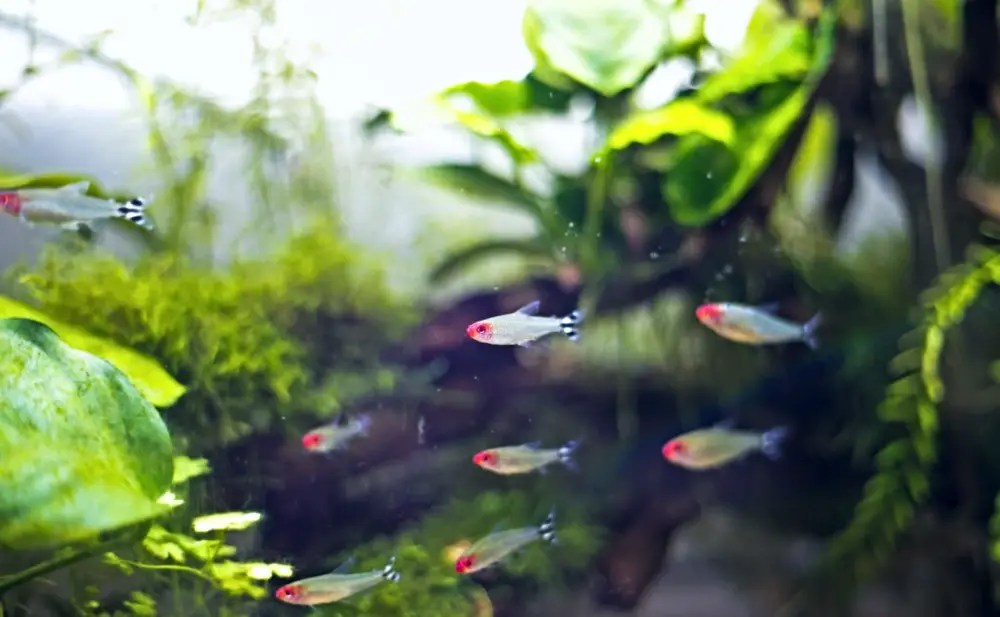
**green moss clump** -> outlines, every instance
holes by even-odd
[[[454,556],[448,550],[463,541],[474,542],[494,530],[539,525],[553,504],[538,502],[522,491],[489,491],[471,499],[456,499],[424,518],[412,528],[392,537],[380,537],[330,560],[331,569],[352,555],[357,559],[353,571],[373,570],[382,567],[391,555],[397,555],[396,568],[402,576],[398,583],[381,585],[353,600],[349,606],[334,604],[318,607],[322,614],[334,617],[403,617],[411,615],[452,615],[456,617],[471,617],[475,612],[476,593],[480,588],[467,577],[458,575],[454,568]],[[601,546],[602,530],[587,521],[585,512],[578,508],[556,508],[557,545],[535,542],[517,552],[500,566],[512,576],[530,578],[544,585],[557,584],[566,571],[583,571]]]
[[[202,267],[168,253],[143,256],[131,268],[110,254],[95,252],[80,254],[58,247],[49,249],[29,272],[20,272],[19,281],[40,308],[55,317],[144,352],[158,359],[189,391],[167,415],[173,434],[185,437],[187,452],[198,452],[229,443],[254,430],[271,429],[299,411],[333,413],[348,389],[386,380],[375,356],[412,324],[413,310],[387,289],[382,268],[364,256],[333,225],[318,225],[293,237],[271,257],[237,261],[224,270]]]

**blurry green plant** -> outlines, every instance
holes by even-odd
[[[29,272],[22,271],[18,280],[39,309],[52,317],[151,355],[188,387],[187,393],[167,415],[173,434],[193,453],[227,444],[255,430],[281,429],[295,412],[324,415],[335,412],[347,389],[373,388],[387,379],[376,355],[411,324],[414,312],[385,288],[380,268],[344,239],[335,225],[318,222],[313,229],[294,236],[273,257],[233,262],[225,272],[197,267],[184,258],[162,253],[143,256],[130,268],[108,253],[73,253],[58,247],[49,248]]]
[[[652,234],[659,236],[664,230],[706,226],[729,212],[754,185],[794,127],[808,113],[816,86],[832,56],[835,16],[827,11],[813,33],[806,23],[762,3],[747,33],[742,52],[718,70],[703,66],[702,56],[710,47],[702,32],[703,17],[686,10],[684,1],[642,2],[625,3],[530,2],[524,16],[524,41],[536,58],[535,70],[521,82],[465,83],[446,89],[432,100],[433,112],[462,126],[475,139],[493,144],[506,153],[512,173],[497,173],[481,162],[436,164],[419,170],[425,178],[477,200],[507,205],[533,219],[537,232],[529,237],[486,237],[443,258],[430,277],[434,283],[452,277],[474,263],[501,254],[519,255],[529,263],[550,271],[576,267],[590,283],[616,268],[636,266],[622,212],[625,207],[638,208]],[[598,139],[585,172],[570,176],[552,169],[536,149],[516,139],[507,121],[540,118],[550,112],[569,114],[569,100],[575,96],[595,105],[590,124]],[[697,65],[703,79],[692,89],[653,109],[642,109],[635,98],[654,68],[680,59]],[[413,124],[410,109],[382,115],[382,121],[404,130]],[[544,191],[536,187],[535,176],[543,177]]]
[[[267,596],[267,583],[273,576],[292,577],[293,569],[286,564],[235,561],[236,548],[226,543],[226,533],[244,531],[261,519],[258,513],[221,513],[192,519],[190,507],[180,507],[186,502],[177,495],[186,496],[188,481],[209,472],[207,460],[176,457],[171,491],[162,497],[161,502],[172,510],[170,515],[149,527],[130,546],[93,554],[100,555],[105,572],[116,571],[138,579],[134,584],[142,589],[129,592],[129,600],[113,601],[94,584],[77,590],[74,586],[74,595],[70,600],[77,614],[86,617],[142,617],[160,615],[166,610],[174,614],[216,616],[240,616],[250,614],[251,603]],[[93,582],[99,573],[93,564],[74,566],[86,570],[80,575]],[[211,539],[200,539],[185,531],[193,528],[196,534],[211,534]],[[161,603],[167,604],[167,610],[159,607]],[[58,604],[53,598],[49,604]]]
[[[396,555],[401,579],[397,584],[383,584],[353,599],[350,606],[329,605],[316,607],[322,614],[337,617],[350,615],[358,617],[404,617],[410,615],[450,615],[471,617],[475,614],[478,586],[455,572],[452,547],[463,542],[473,542],[497,529],[539,525],[553,504],[538,504],[522,491],[489,491],[471,499],[456,499],[424,518],[411,529],[391,537],[378,537],[330,561],[330,569],[352,556],[357,560],[354,571],[381,569],[390,555]],[[516,577],[529,577],[542,584],[554,585],[568,572],[583,570],[598,551],[603,540],[602,529],[588,522],[577,508],[564,508],[556,511],[557,546],[539,542],[526,547],[499,566],[507,573]]]

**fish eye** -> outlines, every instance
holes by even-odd
[[[486,325],[482,324],[479,324],[476,328],[477,335],[478,334],[482,335],[486,334],[488,329]]]
[[[302,438],[302,442],[305,447],[309,448],[317,446],[319,444],[320,440],[319,436],[313,433],[309,433]]]

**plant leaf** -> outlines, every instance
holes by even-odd
[[[175,380],[155,359],[128,347],[120,345],[113,341],[89,333],[77,327],[61,322],[37,309],[7,297],[0,296],[0,318],[24,318],[43,323],[50,328],[70,346],[90,353],[106,360],[125,374],[140,393],[155,406],[163,408],[172,406],[185,392],[186,388]]]
[[[768,84],[790,80],[800,80],[809,72],[812,60],[812,38],[809,31],[802,23],[790,18],[776,24],[766,32],[761,32],[760,38],[748,36],[742,53],[718,72],[711,75],[699,86],[696,96],[697,100],[703,102],[717,101],[729,95],[742,93]]]
[[[3,411],[0,415],[0,447],[4,453],[0,474],[0,544],[18,548],[51,546],[91,539],[101,533],[155,517],[168,509],[156,501],[170,486],[173,464],[171,439],[157,411],[132,386],[124,374],[103,359],[65,344],[48,326],[28,319],[4,319],[0,321],[0,398]]]
[[[728,145],[732,144],[735,137],[735,126],[732,118],[724,113],[707,108],[688,99],[678,99],[658,109],[636,113],[627,118],[614,129],[608,139],[606,149],[621,150],[635,143],[650,144],[667,135],[682,135],[697,133],[714,140]]]
[[[461,271],[470,267],[475,263],[505,253],[529,257],[539,257],[551,259],[553,255],[548,245],[538,238],[525,238],[511,239],[488,239],[457,250],[449,255],[429,273],[429,280],[433,283],[441,283],[453,277]]]
[[[481,200],[485,202],[498,202],[519,209],[540,223],[547,217],[542,205],[537,197],[509,180],[496,175],[475,164],[440,164],[419,168],[418,173],[421,178],[437,186],[462,194],[470,199]]]
[[[676,8],[673,2],[652,2],[645,0],[591,0],[584,2],[569,0],[529,0],[524,14],[522,28],[525,41],[536,60],[536,71],[544,79],[553,72],[561,73],[606,96],[612,96],[635,85],[650,68],[660,61],[671,41],[676,38],[671,32],[669,18]]]
[[[443,90],[439,96],[446,100],[456,96],[467,96],[481,112],[495,118],[524,113],[529,110],[531,102],[529,89],[523,81],[504,80],[496,83],[486,83],[473,81],[455,85]]]
[[[818,42],[809,72],[804,82],[773,107],[755,113],[745,118],[736,118],[737,134],[734,152],[698,134],[685,136],[679,145],[675,163],[664,181],[663,188],[674,220],[682,225],[701,226],[709,223],[729,211],[745,194],[771,162],[775,153],[783,146],[785,137],[800,118],[832,56],[836,23],[833,11],[826,11],[818,24]],[[772,84],[764,93],[782,93],[784,84]],[[716,94],[729,91],[720,87]]]

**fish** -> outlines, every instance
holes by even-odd
[[[484,450],[474,455],[473,462],[480,467],[498,474],[505,475],[521,474],[536,471],[544,473],[549,465],[557,462],[575,470],[573,454],[579,443],[575,441],[570,441],[560,448],[548,449],[541,449],[539,442],[520,445],[495,448]]]
[[[396,558],[394,555],[383,568],[366,572],[351,574],[347,573],[353,563],[353,558],[349,559],[328,574],[303,579],[276,589],[275,597],[285,603],[310,606],[340,601],[373,587],[385,581],[398,582],[401,578],[394,568]]]
[[[552,335],[561,333],[574,342],[579,340],[579,327],[584,318],[584,312],[578,309],[563,317],[542,317],[537,315],[540,307],[540,301],[533,301],[508,314],[496,316],[476,322],[466,328],[466,335],[477,342],[494,345],[532,347],[535,343]]]
[[[699,321],[723,337],[733,341],[755,345],[776,344],[799,341],[814,349],[819,348],[815,333],[822,320],[821,314],[817,313],[805,324],[800,324],[783,319],[773,314],[778,305],[753,306],[733,303],[713,303],[700,305],[696,310],[696,316]]]
[[[311,452],[324,453],[343,448],[354,438],[367,435],[371,422],[370,416],[364,415],[348,420],[345,415],[341,415],[334,422],[307,432],[302,438],[302,444],[305,449]]]
[[[474,543],[462,552],[455,561],[455,569],[458,574],[468,575],[495,565],[512,553],[538,540],[543,540],[551,544],[557,543],[557,537],[555,531],[555,513],[554,508],[539,526],[532,526],[516,529],[494,532]]]
[[[11,191],[0,191],[0,211],[17,218],[30,227],[37,223],[57,225],[65,229],[77,231],[84,228],[89,228],[97,221],[111,219],[123,219],[149,231],[154,228],[145,215],[147,200],[136,196],[123,203],[110,199],[97,198],[86,194],[90,187],[90,181],[80,181],[57,188],[28,188]]]
[[[662,448],[663,457],[672,463],[693,470],[703,470],[722,466],[756,451],[761,451],[764,455],[773,460],[780,458],[782,444],[789,434],[788,427],[779,427],[763,432],[759,432],[731,429],[727,422],[708,428],[695,430],[669,440]]]

